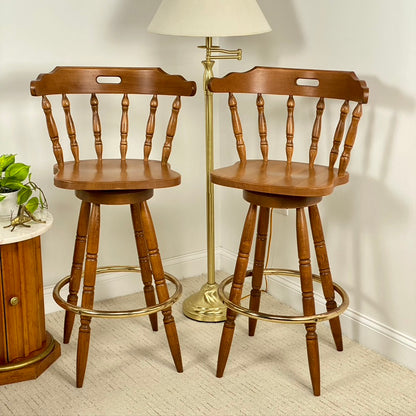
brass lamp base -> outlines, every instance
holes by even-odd
[[[206,322],[220,322],[226,320],[226,312],[227,308],[223,302],[219,297],[218,292],[218,285],[215,283],[206,283],[201,287],[200,291],[188,297],[183,303],[183,312],[188,318],[199,321]]]

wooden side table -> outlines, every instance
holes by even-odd
[[[9,223],[0,219],[0,385],[12,383],[36,378],[48,368],[60,355],[60,344],[45,330],[45,320],[40,235],[44,233],[51,227],[53,220],[52,215],[48,214],[45,223],[32,223],[30,228],[18,227],[12,232],[7,228],[2,228]]]

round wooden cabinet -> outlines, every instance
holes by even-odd
[[[30,227],[18,227],[12,233],[10,228],[3,228],[9,221],[0,219],[0,385],[12,383],[36,378],[52,364],[60,355],[60,346],[45,329],[41,247],[40,235],[47,231],[52,225],[52,216],[48,214],[45,223],[31,223]]]

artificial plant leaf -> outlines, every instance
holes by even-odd
[[[22,184],[21,181],[17,180],[14,178],[3,178],[1,182],[1,187],[3,188],[7,188],[13,191],[19,190],[23,187],[25,187],[26,186]]]
[[[0,202],[6,198],[6,196],[4,195],[0,195]]]
[[[29,173],[30,166],[26,165],[22,163],[14,163],[7,168],[5,172],[5,178],[12,178],[20,181],[24,181],[27,177]]]
[[[32,194],[32,189],[26,186],[23,186],[20,190],[17,197],[17,203],[18,205],[22,205],[26,203]]]
[[[5,154],[0,157],[0,172],[2,172],[10,165],[14,163],[15,163],[15,155],[13,154]]]
[[[28,211],[32,214],[36,211],[39,205],[39,199],[36,197],[32,197],[27,203],[25,206]]]

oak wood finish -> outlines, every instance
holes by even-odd
[[[87,238],[91,203],[84,201],[81,204],[79,217],[72,264],[71,273],[71,278],[69,286],[69,292],[67,300],[70,304],[76,305],[78,301],[78,293],[80,288]],[[72,311],[65,311],[64,334],[63,339],[65,343],[69,343],[73,327],[75,315]]]
[[[42,105],[56,163],[54,167],[54,185],[60,188],[74,190],[76,197],[82,201],[80,211],[69,286],[68,304],[77,305],[78,295],[83,275],[81,307],[88,309],[93,309],[98,256],[101,205],[129,205],[144,288],[144,294],[147,307],[156,305],[155,290],[152,283],[153,279],[159,303],[170,299],[152,220],[146,201],[153,196],[154,189],[176,186],[180,183],[180,175],[170,168],[169,161],[181,106],[181,96],[194,96],[196,89],[195,82],[187,81],[181,76],[168,74],[158,68],[58,67],[48,74],[41,74],[31,84],[31,95],[42,97]],[[119,141],[119,156],[111,159],[104,157],[107,143],[101,111],[101,105],[105,95],[116,95],[120,96]],[[86,96],[90,109],[92,125],[91,139],[96,155],[96,159],[82,158],[81,140],[78,136],[71,100],[77,94]],[[145,131],[143,135],[143,158],[128,158],[129,140],[129,124],[138,117],[132,111],[135,95],[149,95],[149,110],[145,114]],[[92,317],[81,314],[78,341],[76,386],[82,388],[87,364],[91,330],[90,325]],[[172,102],[160,159],[150,159],[155,134],[156,115],[159,105],[159,96],[171,96]],[[170,307],[162,311],[168,342],[177,372],[183,371],[179,340]],[[64,115],[64,135],[68,136],[70,152],[67,159],[64,151],[68,146],[62,145],[57,123],[52,110],[53,95],[61,95],[61,104]],[[74,322],[74,313],[66,310],[64,330],[64,343],[69,342]],[[157,331],[157,315],[152,313],[149,317],[153,331]]]
[[[167,301],[169,297],[169,294],[164,275],[163,267],[159,251],[156,235],[149,208],[146,201],[145,201],[140,204],[140,216],[147,246],[150,262],[152,269],[158,299],[160,303]],[[176,328],[175,322],[171,312],[171,308],[170,307],[162,311],[164,325],[170,349],[176,368],[178,372],[183,372],[183,368],[179,341]]]
[[[130,205],[133,226],[140,267],[142,279],[144,286],[144,292],[146,304],[148,306],[156,305],[155,291],[152,283],[153,279],[148,250],[142,225],[140,218],[140,207],[139,203]],[[158,331],[158,323],[157,314],[151,314],[149,317],[153,331]]]
[[[313,288],[312,272],[309,243],[306,219],[305,215],[304,208],[296,208],[296,228],[298,252],[300,277],[302,294],[302,301],[304,316],[315,315],[315,308]],[[312,383],[313,391],[316,396],[320,396],[320,380],[319,357],[318,340],[316,332],[316,324],[309,324],[305,324],[306,332],[307,352],[311,379]]]
[[[319,273],[321,278],[323,291],[326,301],[326,305],[327,311],[331,311],[337,307],[334,290],[332,282],[332,278],[323,231],[319,210],[317,205],[313,205],[308,207],[310,221],[317,261],[319,269]],[[339,317],[335,317],[329,321],[335,344],[338,351],[342,351],[343,349],[342,332]]]
[[[84,273],[82,299],[81,306],[87,309],[92,309],[94,302],[94,296],[96,277],[97,263],[99,243],[100,223],[100,204],[92,204],[88,230],[87,247],[84,268]],[[86,369],[91,331],[90,327],[91,317],[82,315],[80,319],[81,323],[79,330],[77,354],[77,368],[76,383],[77,387],[82,387]]]
[[[348,182],[347,168],[362,112],[362,105],[368,101],[368,89],[364,81],[360,81],[353,72],[256,67],[246,73],[231,73],[222,78],[214,78],[210,81],[209,88],[213,93],[228,93],[231,118],[240,162],[225,168],[217,169],[211,174],[212,181],[220,185],[266,193],[298,196],[324,196],[330,194],[335,187]],[[287,96],[286,149],[286,161],[268,160],[266,148],[266,124],[264,94]],[[309,155],[309,163],[292,162],[295,143],[294,130],[295,96],[317,97],[316,115],[313,127]],[[260,117],[259,126],[263,158],[259,160],[247,160],[243,132],[237,106],[236,93],[245,94],[256,94]],[[334,143],[328,167],[314,164],[317,154],[326,99],[342,100],[340,119],[333,139]],[[346,137],[338,169],[334,168],[345,125],[345,120],[350,101],[357,101]],[[305,81],[317,81],[318,86],[301,85]]]
[[[257,210],[257,206],[253,204],[250,204],[246,218],[240,242],[239,251],[234,273],[234,276],[229,298],[234,304],[240,304],[241,296],[248,265],[250,252],[255,228]],[[235,327],[236,313],[228,308],[225,322],[223,328],[218,358],[216,377],[222,377],[224,372],[230,350]]]
[[[260,306],[261,288],[265,263],[265,259],[268,231],[270,212],[270,208],[262,206],[260,206],[260,210],[258,218],[257,234],[254,259],[254,262],[252,274],[252,289],[250,293],[250,300],[249,309],[258,312]],[[257,319],[249,318],[249,335],[254,336],[257,323]]]
[[[257,229],[257,235],[249,309],[253,312],[259,312],[261,283],[264,270],[265,247],[267,242],[269,211],[274,208],[296,209],[296,230],[303,311],[305,317],[315,314],[314,292],[308,232],[305,208],[308,208],[310,223],[320,275],[328,313],[337,307],[334,294],[334,289],[318,206],[323,197],[332,193],[335,187],[347,183],[349,178],[347,169],[362,113],[362,105],[368,101],[368,89],[364,81],[359,80],[353,72],[261,67],[256,67],[244,73],[231,73],[222,78],[212,78],[208,88],[214,93],[227,93],[232,125],[239,161],[231,165],[212,170],[211,181],[216,184],[243,190],[243,197],[250,205],[243,232],[229,299],[234,304],[239,304],[246,271],[256,216],[256,206],[260,207]],[[273,142],[268,138],[267,115],[267,104],[270,95],[282,96],[286,110],[285,131],[282,135],[286,160],[270,160],[269,146]],[[238,97],[243,94],[253,94],[257,109],[259,140],[261,159],[248,159],[241,118],[238,107]],[[298,139],[295,134],[296,104],[298,97],[306,97],[313,102],[315,109],[307,155],[301,161],[293,160]],[[325,108],[330,100],[339,101],[340,108],[339,117],[331,140],[332,144],[327,165],[316,164],[320,143],[328,138],[322,136],[325,119]],[[320,395],[320,369],[318,340],[316,332],[316,323],[305,323],[307,351],[312,388],[315,395]],[[218,356],[217,377],[223,376],[231,345],[235,324],[236,313],[228,309]],[[338,315],[329,321],[337,350],[342,350],[342,334]],[[249,318],[249,335],[254,335],[257,320]],[[348,117],[351,102],[355,102],[353,111],[349,122]]]
[[[60,347],[46,331],[45,326],[40,236],[30,239],[8,244],[0,245],[0,385],[33,379],[37,377],[53,363],[60,355]],[[52,342],[52,349],[47,351]],[[4,369],[11,366],[10,370]],[[16,367],[21,364],[22,368]]]

